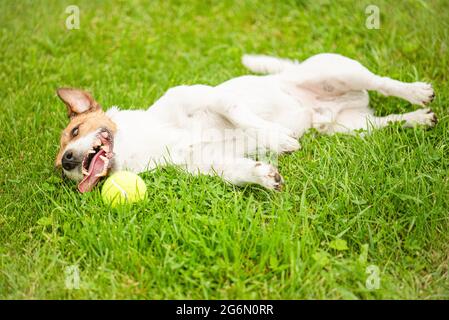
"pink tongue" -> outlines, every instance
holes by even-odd
[[[104,162],[100,157],[100,156],[104,156],[106,152],[102,149],[97,153],[96,153],[90,163],[88,173],[80,183],[79,182],[78,188],[81,193],[87,192],[91,190],[95,185],[101,177],[95,175],[102,173],[104,168]]]

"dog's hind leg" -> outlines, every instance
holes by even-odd
[[[423,106],[432,101],[434,97],[434,92],[431,84],[420,82],[406,83],[386,77],[382,77],[373,73],[357,61],[351,59],[337,54],[319,54],[306,60],[302,63],[286,70],[282,75],[289,84],[297,87],[309,90],[319,96],[324,97],[337,96],[350,91],[367,90],[375,90],[387,96],[396,96],[405,99],[411,103]]]
[[[412,112],[401,114],[392,114],[381,117],[374,116],[374,115],[361,109],[347,109],[340,112],[335,122],[327,127],[328,129],[326,133],[351,133],[355,130],[363,129],[369,132],[373,129],[383,128],[393,122],[403,122],[403,127],[413,127],[418,125],[422,125],[432,127],[437,123],[437,119],[434,113],[429,109],[419,109]]]

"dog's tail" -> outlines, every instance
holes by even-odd
[[[280,73],[285,70],[293,66],[297,66],[301,62],[294,60],[285,59],[269,56],[263,55],[259,55],[245,54],[242,58],[242,64],[248,69],[256,73],[275,74]]]

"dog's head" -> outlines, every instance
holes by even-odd
[[[80,192],[86,192],[91,190],[98,182],[102,177],[107,175],[112,164],[113,156],[113,141],[116,130],[116,125],[103,111],[101,107],[92,97],[89,93],[79,89],[61,88],[56,91],[62,101],[66,104],[70,121],[67,127],[63,130],[60,141],[60,148],[55,163],[57,167],[62,167],[64,174],[68,177],[79,182],[78,188]]]

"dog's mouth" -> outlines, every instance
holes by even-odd
[[[113,157],[113,138],[111,133],[106,129],[102,129],[97,135],[91,148],[84,157],[82,163],[82,169],[83,179],[78,185],[78,190],[82,193],[90,191],[98,182],[101,178],[107,175],[111,165],[111,160]]]

